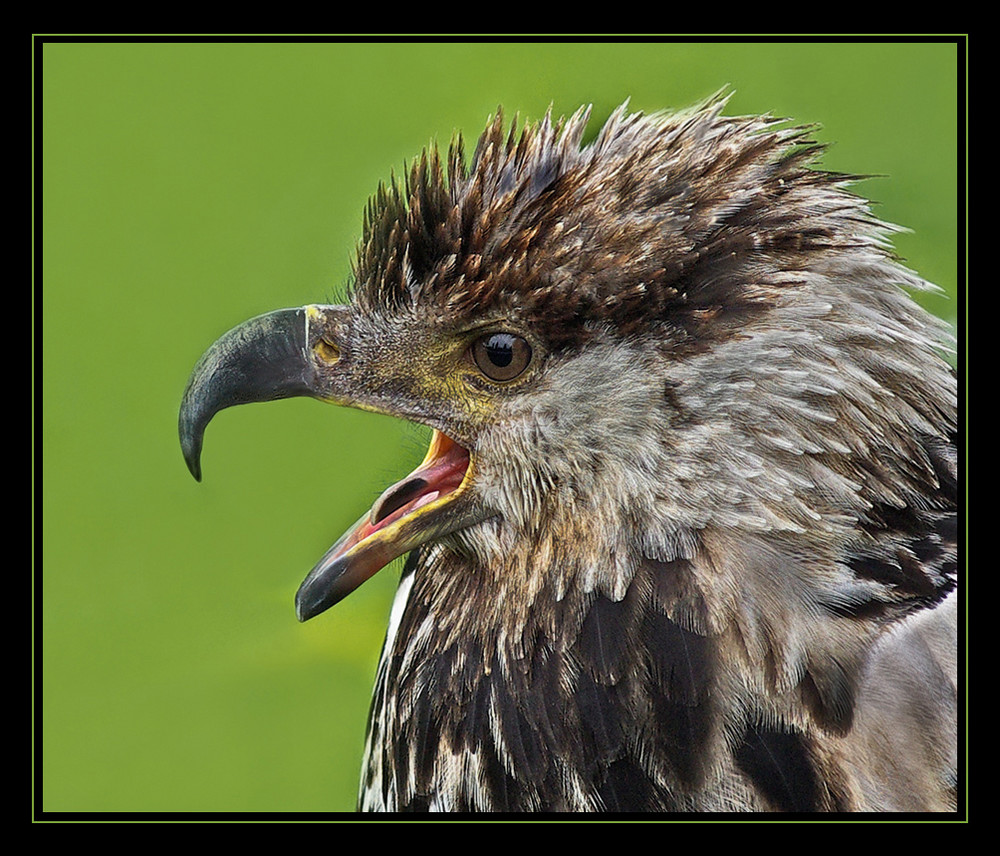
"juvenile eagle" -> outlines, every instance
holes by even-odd
[[[949,334],[903,290],[930,287],[894,260],[887,227],[850,188],[852,178],[820,170],[808,132],[765,117],[727,117],[716,99],[686,113],[647,116],[618,108],[589,145],[582,142],[588,111],[507,131],[500,114],[488,124],[468,164],[458,138],[444,159],[430,150],[369,203],[347,306],[313,305],[254,318],[220,338],[195,367],[180,412],[184,456],[197,479],[204,427],[223,406],[300,395],[392,414],[433,428],[427,457],[332,547],[304,581],[295,600],[300,620],[316,617],[393,559],[408,552],[372,699],[359,807],[366,810],[533,811],[949,811],[956,806],[956,377],[943,356]]]

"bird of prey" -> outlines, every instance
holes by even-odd
[[[460,136],[443,153],[431,147],[369,202],[346,305],[312,305],[265,314],[234,328],[209,349],[193,371],[180,412],[184,456],[197,479],[206,423],[223,406],[300,395],[396,416],[433,429],[427,456],[409,475],[387,489],[308,574],[295,599],[300,621],[319,615],[395,558],[409,553],[389,621],[370,712],[359,809],[394,811],[754,812],[954,811],[957,791],[957,383],[949,363],[950,333],[911,299],[910,291],[934,287],[900,264],[889,245],[892,231],[851,188],[858,178],[821,170],[811,131],[768,117],[727,117],[721,96],[683,112],[645,115],[621,106],[586,143],[587,112],[510,126],[498,111],[467,160]]]

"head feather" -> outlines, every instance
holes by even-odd
[[[615,109],[590,145],[581,145],[590,110],[582,108],[567,119],[553,122],[550,115],[518,129],[516,118],[507,130],[500,110],[479,138],[471,163],[466,165],[461,137],[453,140],[445,163],[437,149],[425,150],[400,181],[380,188],[368,207],[353,289],[355,301],[368,312],[421,308],[455,320],[488,313],[509,315],[536,324],[553,348],[582,343],[595,326],[616,329],[622,336],[654,330],[677,344],[704,348],[712,335],[724,334],[747,314],[766,307],[795,282],[795,273],[824,254],[860,247],[886,256],[885,228],[847,187],[854,177],[820,171],[813,166],[821,147],[809,138],[810,128],[786,127],[768,117],[723,117],[724,98],[716,98],[687,113],[649,115]]]

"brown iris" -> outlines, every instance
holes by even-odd
[[[472,352],[475,363],[485,376],[491,380],[500,382],[512,380],[522,374],[529,364],[532,356],[531,348],[525,339],[510,333],[498,332],[482,336],[473,343]]]

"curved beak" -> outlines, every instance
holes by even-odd
[[[253,318],[222,336],[197,362],[183,396],[179,417],[180,443],[189,469],[197,481],[201,479],[200,457],[205,429],[215,414],[228,406],[302,396],[410,417],[419,412],[419,401],[400,399],[398,405],[377,387],[380,378],[395,377],[391,353],[380,352],[367,360],[350,353],[350,311],[345,306],[311,306],[281,310]],[[395,558],[419,546],[490,517],[468,489],[473,469],[470,452],[436,428],[426,458],[409,476],[386,490],[363,518],[332,546],[302,583],[295,599],[298,618],[304,621],[326,610]]]
[[[196,480],[202,480],[200,459],[205,429],[216,412],[233,405],[316,394],[316,374],[307,350],[307,307],[276,311],[253,318],[226,333],[209,348],[195,366],[183,395],[179,416],[179,432],[182,449],[187,466]]]

